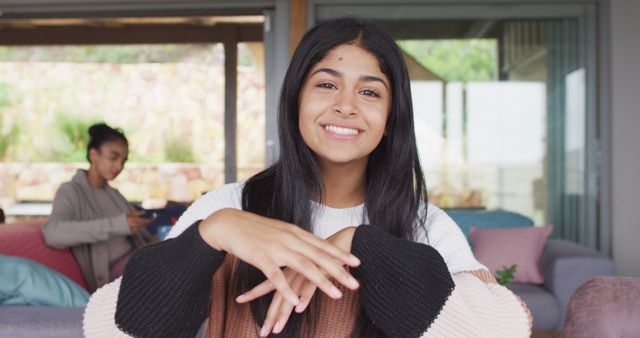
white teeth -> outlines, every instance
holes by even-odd
[[[323,128],[328,131],[339,135],[357,135],[359,130],[355,129],[339,127],[331,125],[327,125]]]

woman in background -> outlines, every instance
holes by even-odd
[[[49,246],[60,249],[71,248],[91,292],[120,276],[132,252],[150,242],[151,238],[145,229],[154,219],[141,217],[143,212],[135,210],[117,190],[109,186],[108,182],[116,178],[123,169],[128,156],[128,141],[121,130],[112,128],[103,123],[89,127],[90,141],[87,148],[87,158],[90,163],[89,170],[78,170],[70,182],[62,184],[55,195],[52,213],[48,218],[42,229],[45,241]]]

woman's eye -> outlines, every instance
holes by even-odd
[[[330,83],[320,83],[318,86],[318,87],[328,89],[333,89],[337,87],[334,84]]]
[[[375,92],[371,90],[367,89],[361,91],[362,94],[368,96],[375,97],[379,97],[379,95]]]

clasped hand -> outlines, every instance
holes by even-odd
[[[267,280],[236,299],[240,303],[246,303],[276,290],[259,336],[266,336],[271,332],[280,333],[294,308],[299,313],[305,310],[318,287],[332,299],[342,298],[342,293],[328,278],[332,278],[350,289],[357,289],[359,285],[355,278],[348,272],[345,266],[356,267],[361,263],[350,251],[354,227],[349,227],[324,240],[292,224],[268,218],[237,209],[221,209],[200,223],[199,230],[203,239],[213,248],[233,255],[258,269],[266,276]]]
[[[145,228],[155,220],[155,218],[150,218],[142,217],[145,211],[139,210],[131,210],[126,213],[126,219],[132,233],[134,233],[140,230]]]

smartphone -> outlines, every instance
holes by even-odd
[[[156,218],[158,215],[156,210],[144,210],[144,213],[139,217],[146,218]]]

